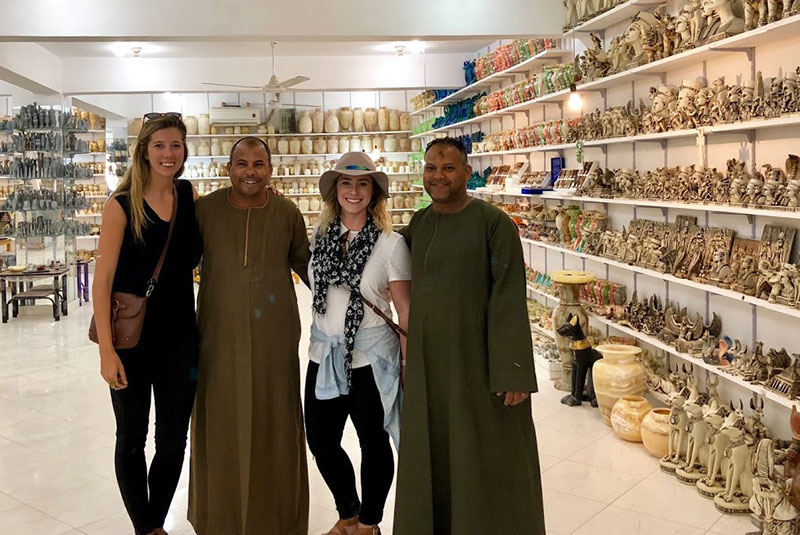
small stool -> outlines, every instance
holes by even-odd
[[[89,277],[89,265],[91,261],[78,260],[76,263],[77,294],[79,302],[79,306],[82,306],[82,302],[90,302]]]

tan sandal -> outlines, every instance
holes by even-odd
[[[358,524],[358,517],[356,517],[347,520],[339,519],[330,531],[329,531],[324,535],[354,535],[356,532]]]

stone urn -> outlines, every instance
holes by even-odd
[[[641,428],[643,419],[652,410],[652,406],[644,397],[640,396],[625,395],[618,400],[614,405],[611,412],[611,425],[615,433],[621,438],[627,441],[634,442],[642,442]]]
[[[332,137],[327,139],[327,152],[330,154],[339,154],[339,141],[336,137]]]
[[[396,110],[389,110],[389,131],[396,131],[400,130],[400,113]]]
[[[292,154],[300,154],[301,152],[301,143],[300,139],[296,138],[291,138],[289,142],[289,153]]]
[[[187,131],[187,135],[198,135],[198,119],[194,116],[188,116],[184,118],[184,123]]]
[[[411,150],[411,140],[407,137],[401,137],[399,140],[399,151],[402,152],[410,152]]]
[[[313,154],[313,142],[310,137],[304,137],[301,142],[301,148],[302,154]],[[309,120],[310,122],[310,117]]]
[[[382,106],[379,109],[377,113],[377,129],[383,132],[389,130],[389,112],[387,108]]]
[[[220,156],[223,154],[221,144],[219,140],[218,139],[214,139],[211,143],[211,148],[210,148],[212,157],[213,156]]]
[[[301,212],[309,212],[310,210],[310,200],[304,197],[299,200],[298,205]]]
[[[378,115],[377,111],[373,108],[367,108],[365,112],[363,117],[364,131],[371,132],[376,131],[378,127]]]
[[[338,149],[342,154],[350,152],[350,138],[346,136],[338,138]]]
[[[224,155],[230,155],[234,145],[234,141],[229,139],[227,139],[222,142],[221,146],[223,154]]]
[[[325,131],[327,133],[338,133],[340,130],[340,124],[335,112],[336,111],[331,110],[326,113],[324,125]]]
[[[643,444],[648,453],[655,457],[660,459],[668,455],[670,424],[670,409],[664,408],[656,408],[649,411],[642,421],[640,430]]]
[[[399,119],[400,121],[400,131],[411,131],[411,116],[409,112],[402,112]]]
[[[561,360],[562,376],[555,384],[556,388],[563,391],[571,392],[573,360],[572,353],[569,347],[571,339],[557,334],[557,328],[567,322],[570,315],[577,316],[584,331],[588,328],[588,315],[579,300],[580,288],[594,279],[594,274],[584,271],[568,271],[556,271],[551,274],[551,280],[558,285],[560,301],[553,311],[552,322],[556,342]]]
[[[377,136],[373,136],[372,141],[372,149],[373,151],[382,152],[384,151],[384,140],[383,136],[375,135]]]
[[[410,146],[411,152],[421,152],[422,148],[422,144],[420,139],[419,138],[415,138],[410,140]]]
[[[267,144],[269,148],[271,153],[275,153],[278,149],[277,147],[278,143],[278,139],[274,137],[269,137],[267,140]]]
[[[647,389],[645,380],[646,374],[644,366],[639,362],[638,355],[642,352],[641,348],[634,346],[610,344],[604,344],[595,348],[603,355],[603,359],[596,362],[593,367],[593,381],[598,403],[605,424],[611,426],[611,410],[618,399],[626,395],[643,396]]]
[[[301,111],[301,115],[298,121],[298,132],[302,134],[308,134],[312,132],[313,128],[312,120],[309,111]]]
[[[313,152],[316,154],[325,154],[327,149],[327,145],[326,141],[324,137],[318,137],[313,139]]]
[[[364,112],[362,108],[355,108],[353,111],[353,126],[352,130],[355,132],[363,132],[365,128],[364,119]]]
[[[352,136],[350,139],[350,151],[357,152],[361,152],[362,150],[361,140],[360,137],[356,136]]]
[[[209,156],[211,155],[211,151],[210,146],[207,142],[202,142],[198,145],[197,154],[199,156]]]
[[[318,108],[313,111],[311,115],[312,125],[312,129],[313,133],[324,133],[324,119],[325,119],[323,111]]]
[[[192,157],[197,156],[197,147],[196,143],[192,142],[188,142],[187,144],[187,148],[188,156]]]
[[[398,152],[398,141],[396,137],[392,135],[387,135],[384,141],[384,152]]]
[[[280,138],[277,142],[277,152],[282,155],[287,154],[288,154],[289,150],[289,143],[288,139],[284,138]]]
[[[198,135],[210,135],[210,125],[209,118],[208,114],[200,114],[198,117]]]
[[[340,107],[337,114],[338,116],[339,124],[341,131],[349,131],[353,124],[354,114],[353,110],[348,107]]]

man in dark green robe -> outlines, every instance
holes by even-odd
[[[523,253],[515,224],[499,209],[466,195],[466,182],[471,173],[463,146],[456,140],[445,138],[432,142],[425,154],[424,184],[434,204],[416,213],[409,226],[403,231],[412,251],[412,288],[394,527],[394,535],[465,535],[492,534],[543,535],[545,531],[538,454],[529,394],[537,390],[526,301]]]

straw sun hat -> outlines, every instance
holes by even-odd
[[[319,185],[320,192],[324,200],[332,199],[335,195],[336,189],[336,182],[341,175],[354,176],[356,177],[368,175],[372,176],[375,186],[383,192],[384,197],[388,197],[389,180],[386,174],[377,170],[373,160],[365,152],[348,152],[339,159],[334,169],[327,171],[320,176]]]

